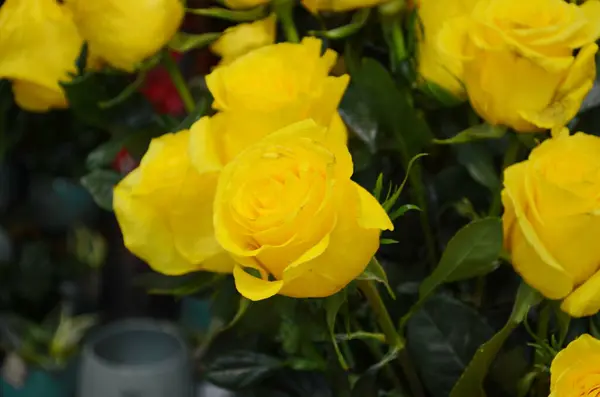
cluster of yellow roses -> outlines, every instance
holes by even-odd
[[[419,14],[424,26],[419,53],[419,69],[421,76],[460,97],[468,96],[473,107],[488,123],[505,125],[519,132],[532,132],[561,127],[575,116],[583,99],[592,87],[596,74],[595,57],[598,47],[594,41],[600,37],[600,1],[589,0],[580,5],[562,0],[450,0],[443,3],[433,0],[420,0]]]
[[[65,108],[68,104],[59,82],[71,80],[77,71],[77,61],[80,56],[84,42],[88,44],[87,66],[92,69],[104,64],[130,72],[136,69],[139,63],[156,52],[168,42],[178,29],[184,14],[184,8],[179,0],[136,1],[106,0],[66,0],[62,2],[55,0],[6,0],[0,10],[0,78],[12,80],[15,99],[19,106],[30,111],[45,111],[55,108]]]
[[[460,97],[467,96],[475,110],[489,123],[505,125],[521,133],[552,129],[554,136],[533,150],[528,160],[509,167],[505,170],[502,198],[505,209],[503,218],[505,246],[511,252],[513,265],[526,281],[550,299],[563,299],[562,310],[577,317],[595,314],[600,310],[600,245],[596,243],[600,233],[600,138],[580,133],[571,136],[563,126],[576,115],[596,76],[595,57],[599,47],[594,42],[600,35],[600,0],[589,0],[580,5],[559,0],[452,0],[441,6],[432,0],[421,0],[419,12],[425,29],[421,35],[419,67],[422,78],[433,82]]]
[[[379,247],[380,230],[393,228],[387,214],[374,197],[351,180],[353,164],[346,145],[347,131],[336,110],[348,83],[348,76],[334,77],[328,75],[336,60],[336,54],[329,49],[321,56],[322,43],[318,39],[306,38],[300,44],[282,43],[260,48],[214,70],[207,78],[207,84],[214,97],[213,107],[219,111],[215,116],[201,118],[187,130],[165,135],[153,140],[139,167],[122,180],[114,191],[114,207],[127,247],[161,273],[176,275],[198,270],[233,272],[238,291],[249,299],[260,300],[278,294],[296,297],[322,297],[336,293],[362,272]]]

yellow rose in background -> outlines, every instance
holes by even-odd
[[[12,80],[15,100],[20,107],[30,111],[43,112],[53,108],[67,108],[67,102],[59,81],[71,80],[70,73],[76,73],[76,62],[82,49],[83,41],[79,34],[69,11],[55,0],[7,0],[0,8],[0,78]]]
[[[458,98],[466,97],[463,82],[463,66],[462,61],[451,54],[447,54],[439,48],[438,35],[445,22],[453,18],[470,14],[478,0],[421,0],[417,2],[419,19],[421,23],[416,25],[418,41],[418,70],[421,77],[426,81],[436,84]]]
[[[193,124],[192,129],[169,134],[153,139],[139,167],[126,176],[114,189],[113,207],[122,232],[126,248],[145,261],[156,271],[170,275],[177,275],[199,270],[226,272],[232,269],[232,260],[220,247],[215,239],[212,220],[213,202],[217,181],[222,165],[218,155],[217,143],[212,139],[211,118],[204,118]],[[190,134],[194,134],[196,158],[193,165],[190,155]]]
[[[73,11],[76,23],[81,34],[88,43],[90,53],[102,59],[112,66],[130,72],[134,70],[138,64],[158,51],[168,42],[177,31],[182,21],[184,14],[184,8],[181,0],[67,0],[67,4]]]
[[[558,353],[552,362],[550,370],[551,375],[550,380],[550,397],[596,397],[600,388],[600,376],[597,369],[600,368],[600,341],[587,334],[583,334]]]
[[[505,247],[511,253],[513,266],[526,282],[550,299],[563,299],[561,309],[572,316],[577,317],[592,315],[600,310],[600,201],[600,138],[582,133],[570,136],[565,128],[558,136],[545,141],[531,152],[529,159],[505,169],[502,197],[505,210],[503,217]]]
[[[220,38],[209,47],[213,52],[221,57],[220,65],[225,65],[230,63],[239,57],[255,49],[275,43],[276,17],[274,14],[266,18],[250,23],[241,24],[231,27],[224,31]]]
[[[214,98],[213,107],[218,110],[237,114],[244,119],[259,118],[268,118],[272,124],[277,124],[281,128],[293,122],[311,118],[321,125],[328,126],[336,112],[340,101],[349,81],[349,75],[337,77],[329,76],[329,72],[336,62],[337,54],[328,48],[322,56],[322,42],[314,38],[306,38],[300,43],[283,43],[262,47],[240,57],[230,64],[216,69],[206,77],[207,85]]]
[[[469,15],[455,18],[445,23],[438,37],[438,43],[446,54],[462,61],[464,82],[472,106],[488,123],[506,125],[520,132],[531,132],[563,126],[576,115],[582,101],[591,88],[596,74],[595,57],[598,48],[594,42],[600,35],[600,0],[589,0],[579,6],[562,0],[480,0]]]
[[[241,153],[225,167],[219,180],[215,201],[214,223],[217,240],[238,262],[234,270],[235,285],[242,295],[252,300],[262,300],[277,294],[295,297],[324,297],[336,293],[362,272],[379,247],[380,230],[394,228],[385,211],[373,196],[350,179],[353,171],[352,159],[345,144],[313,121],[306,120],[287,127],[264,138]],[[246,271],[256,271],[253,275]]]
[[[387,2],[389,0],[302,0],[302,3],[311,13],[316,14],[321,11],[327,11],[340,12],[362,8],[370,8]]]

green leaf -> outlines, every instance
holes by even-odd
[[[436,269],[422,283],[419,290],[420,299],[426,298],[441,284],[470,278],[486,274],[495,268],[494,263],[499,256],[502,248],[502,224],[500,218],[485,218],[473,221],[458,231],[449,242]]]
[[[483,275],[488,273],[496,268],[497,261],[502,249],[502,224],[499,218],[490,217],[476,220],[470,223],[458,231],[449,242],[438,265],[430,275],[423,280],[419,288],[419,299],[408,312],[400,319],[400,328],[403,329],[409,319],[425,302],[432,293],[442,284],[461,280]]]
[[[367,371],[357,379],[352,389],[351,397],[361,397],[376,396],[378,393],[378,389],[376,381],[376,376],[379,370],[397,358],[400,352],[399,348],[396,347],[391,349],[379,362],[369,367]]]
[[[178,276],[170,276],[154,272],[150,272],[141,274],[134,280],[135,284],[146,289],[148,293],[158,295],[170,295],[182,297],[196,294],[212,286],[225,276],[221,274],[201,271]]]
[[[538,292],[534,290],[523,282],[519,287],[512,312],[505,326],[490,339],[479,348],[451,392],[449,397],[459,397],[470,396],[485,397],[486,394],[483,388],[483,383],[487,375],[490,366],[506,340],[516,327],[524,321],[530,309],[534,306],[541,302],[542,298]]]
[[[92,170],[105,167],[110,166],[120,151],[125,145],[129,138],[129,135],[120,135],[112,138],[106,142],[103,143],[88,154],[86,161],[86,165],[89,170]]]
[[[170,49],[179,52],[185,52],[189,51],[193,49],[198,49],[206,47],[219,38],[221,34],[219,33],[213,33],[193,34],[182,32],[177,32],[171,40],[168,45]]]
[[[558,328],[558,337],[557,341],[559,346],[563,346],[567,336],[569,329],[571,321],[571,316],[560,309],[560,302],[552,302],[551,305]]]
[[[411,88],[398,86],[388,71],[376,60],[364,57],[359,69],[352,77],[352,83],[346,94],[351,95],[364,104],[376,125],[386,136],[391,142],[393,147],[401,153],[405,168],[413,157],[422,152],[423,148],[431,141],[432,134],[423,116],[415,110],[412,101]],[[341,106],[341,114],[345,121],[349,112],[345,112],[347,103],[343,100]],[[347,123],[354,129],[351,123]]]
[[[81,184],[89,191],[97,205],[107,211],[113,211],[113,188],[123,177],[118,173],[113,171],[96,169],[81,178]]]
[[[367,22],[370,14],[370,8],[362,8],[355,12],[353,15],[350,23],[346,25],[333,29],[326,31],[309,31],[308,34],[323,37],[334,40],[343,39],[355,34],[358,33]]]
[[[498,173],[493,164],[493,159],[491,153],[487,150],[485,146],[472,143],[468,143],[454,146],[453,148],[457,154],[457,161],[466,168],[470,176],[481,185],[486,187],[495,193],[498,191],[501,185]]]
[[[338,345],[337,340],[335,337],[335,325],[337,316],[343,304],[345,304],[347,299],[347,294],[345,288],[343,290],[325,299],[325,303],[324,307],[326,312],[326,320],[331,339],[339,362],[343,369],[347,370],[349,367]]]
[[[116,105],[108,108],[102,107],[101,104],[112,101],[122,93],[123,89],[130,84],[127,76],[122,74],[114,74],[95,72],[88,72],[83,75],[75,77],[70,82],[61,82],[62,87],[69,102],[70,110],[78,118],[88,124],[114,134],[121,134],[138,131],[144,129],[162,130],[162,126],[158,123],[153,109],[149,102],[138,92],[130,94]]]
[[[415,205],[411,204],[406,204],[402,206],[395,210],[389,215],[391,220],[394,221],[402,216],[407,212],[411,210],[421,211],[421,209]]]
[[[249,307],[251,302],[250,300],[242,296],[241,295],[239,302],[238,310],[237,311],[234,317],[222,330],[223,331],[227,330],[231,328],[237,324],[244,315]]]
[[[387,275],[385,270],[377,259],[374,256],[363,273],[357,277],[357,280],[361,280],[374,281],[384,284],[388,292],[393,299],[395,299],[395,295],[389,283]]]
[[[380,342],[385,344],[386,339],[384,334],[367,332],[361,331],[357,331],[359,332],[355,332],[347,334],[336,334],[335,336],[336,340],[340,341],[355,340],[355,339],[362,340],[372,340]]]
[[[383,173],[380,173],[377,178],[375,186],[373,190],[373,196],[379,201],[381,201],[382,197],[381,196],[383,188]]]
[[[205,369],[204,376],[210,382],[220,387],[236,390],[253,386],[271,375],[276,371],[284,367],[284,363],[276,358],[260,353],[252,351],[237,351],[226,355],[217,356]]]
[[[406,184],[410,175],[410,173],[417,160],[428,155],[425,153],[421,153],[414,156],[410,160],[407,166],[405,175],[401,184],[391,194],[392,188],[391,184],[388,193],[382,205],[386,212],[389,212],[396,203]]]
[[[505,135],[507,131],[507,128],[503,126],[492,125],[484,123],[469,128],[448,139],[433,139],[433,142],[437,144],[456,144],[475,141],[479,140],[498,139]]]
[[[429,81],[425,81],[417,86],[419,91],[423,92],[426,96],[435,100],[436,102],[445,107],[454,107],[459,105],[464,102],[464,99],[458,98],[449,91],[434,83]]]
[[[380,244],[383,245],[388,245],[395,244],[399,243],[399,241],[391,239],[383,238],[380,240]]]
[[[187,13],[209,17],[236,22],[251,22],[266,17],[267,13],[267,8],[264,6],[259,6],[257,7],[245,10],[231,10],[224,8],[215,7],[199,9],[193,9],[189,8],[185,10]]]
[[[481,316],[478,312],[460,301],[448,295],[437,295],[430,298],[421,309],[413,315],[407,324],[406,334],[407,348],[419,373],[424,385],[432,397],[447,397],[479,346],[493,335],[493,330]]]

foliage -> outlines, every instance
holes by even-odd
[[[276,12],[280,29],[277,41],[296,41],[298,35],[316,36],[344,57],[335,73],[351,75],[338,111],[349,130],[349,148],[355,165],[352,179],[373,193],[396,227],[382,234],[380,249],[359,277],[330,297],[300,300],[278,295],[254,302],[240,296],[230,275],[199,271],[173,277],[148,271],[135,280],[151,294],[204,299],[210,303],[211,322],[207,329],[195,335],[194,357],[204,379],[247,397],[371,397],[461,397],[548,396],[550,364],[558,351],[584,332],[600,337],[599,315],[573,320],[554,302],[542,298],[511,267],[502,218],[503,170],[522,160],[549,134],[518,134],[503,125],[493,125],[476,114],[471,106],[418,74],[420,20],[412,1],[391,1],[380,6],[341,13],[324,11],[314,16],[293,1],[275,0],[271,3],[237,11],[219,7],[187,9],[190,15],[222,20],[224,28],[255,21]],[[109,68],[79,71],[73,79],[61,83],[71,107],[41,115],[22,111],[13,101],[8,82],[0,79],[0,186],[0,219],[10,247],[0,254],[0,303],[3,310],[27,313],[31,320],[6,316],[6,335],[20,334],[23,338],[9,346],[29,361],[45,367],[62,366],[92,319],[66,316],[44,323],[40,320],[63,299],[58,285],[100,267],[107,247],[92,227],[101,207],[103,216],[112,216],[114,186],[131,170],[115,166],[115,160],[125,152],[136,167],[155,137],[189,128],[203,116],[212,114],[213,99],[202,76],[183,76],[166,48],[140,64],[135,74]],[[173,82],[185,112],[164,114],[140,90],[152,70],[162,67]],[[184,53],[182,64],[197,61],[195,50],[206,55],[207,47],[221,37],[221,32],[194,32],[183,29],[169,41],[167,48]],[[600,102],[598,81],[569,126],[600,137]],[[28,183],[17,187],[25,174]]]

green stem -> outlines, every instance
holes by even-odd
[[[190,91],[177,64],[173,58],[167,53],[163,57],[162,62],[170,77],[175,87],[183,102],[185,108],[188,113],[192,113],[195,108],[195,103]]]
[[[407,59],[407,53],[405,44],[404,35],[402,29],[402,25],[399,19],[392,22],[391,31],[391,35],[393,46],[393,51],[395,55],[397,63],[400,63]]]
[[[403,338],[399,335],[383,301],[374,281],[360,280],[358,286],[364,294],[370,306],[374,313],[379,326],[386,337],[386,342],[392,347],[400,349],[399,358],[399,362],[408,381],[411,390],[414,397],[424,397],[425,393],[422,386],[419,378],[415,370],[411,364],[408,354],[405,348],[405,344]]]
[[[284,31],[287,41],[294,43],[298,43],[300,41],[298,33],[293,19],[294,0],[273,0],[273,6],[278,19],[280,21]]]

